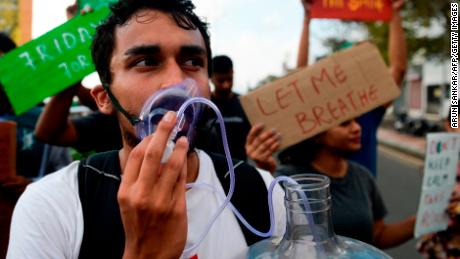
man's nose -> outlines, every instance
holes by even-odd
[[[164,73],[160,87],[163,88],[171,86],[179,83],[186,79],[186,76],[180,65],[176,62],[174,61],[170,61],[169,63],[168,61],[164,69]]]

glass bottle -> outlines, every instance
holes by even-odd
[[[285,202],[287,221],[285,235],[281,238],[272,238],[261,241],[251,246],[248,252],[248,258],[253,259],[261,259],[308,258],[351,258],[355,259],[366,258],[392,258],[383,252],[372,246],[357,240],[335,235],[333,228],[331,213],[331,206],[332,202],[329,188],[330,182],[329,178],[323,175],[315,174],[303,174],[291,176],[299,185],[289,183],[285,183]],[[304,202],[307,198],[308,202]]]

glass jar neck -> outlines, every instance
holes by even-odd
[[[286,230],[284,240],[288,240],[298,242],[308,242],[323,243],[335,236],[332,223],[331,212],[331,204],[332,204],[329,187],[330,181],[328,177],[321,175],[309,174],[291,176],[299,185],[290,184],[290,183],[285,184],[285,202],[287,218]]]

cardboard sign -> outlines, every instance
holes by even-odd
[[[365,21],[390,20],[392,16],[392,11],[391,0],[314,0],[311,7],[311,18],[334,18],[346,20],[360,20]]]
[[[445,213],[454,188],[456,183],[457,168],[458,158],[460,150],[460,134],[456,133],[437,133],[435,134],[428,134],[427,141],[427,147],[422,190],[418,209],[416,226],[414,236],[418,237],[425,234],[445,230],[448,225],[448,215]]]
[[[95,70],[92,61],[90,53],[90,47],[95,29],[107,16],[109,12],[108,8],[102,8],[98,10],[88,14],[76,17],[72,19],[42,36],[10,52],[6,55],[0,58],[0,81],[3,85],[15,112],[19,114],[26,111],[47,97],[55,94],[69,86],[77,82]]]
[[[0,180],[1,180],[13,177],[16,173],[16,123],[8,121],[0,121]]]
[[[299,70],[283,78],[277,80],[255,90],[240,98],[244,109],[251,123],[263,122],[269,128],[275,128],[282,136],[281,149],[302,141],[321,132],[388,102],[398,96],[400,92],[390,74],[388,69],[379,53],[378,49],[371,43],[366,42],[359,45],[337,53],[310,66]]]

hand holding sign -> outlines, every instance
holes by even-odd
[[[460,216],[460,192],[457,191],[457,190],[453,190],[455,191],[453,192],[447,209],[447,213],[451,218],[455,218]],[[460,222],[455,221],[457,222],[454,223],[460,224]]]
[[[103,8],[85,15],[76,17],[44,35],[8,53],[0,59],[0,80],[17,115],[26,111],[45,98],[54,94],[77,82],[87,75],[94,71],[90,53],[90,47],[95,29],[100,23],[109,13],[109,8]]]
[[[359,0],[314,0],[312,7],[312,18],[335,18],[347,20],[359,20],[368,21],[385,20],[387,21],[391,19],[391,15],[392,9],[390,0],[365,0],[367,1]]]
[[[259,88],[240,98],[244,109],[252,125],[262,122],[269,128],[276,128],[282,136],[281,149],[290,146],[370,110],[388,102],[399,95],[399,90],[391,76],[379,52],[375,46],[369,43],[364,43],[357,46],[337,53],[313,65],[295,72],[285,77]]]
[[[301,0],[302,5],[304,9],[304,12],[305,16],[310,17],[310,14],[311,6],[313,2],[313,0]]]
[[[250,159],[256,162],[257,167],[264,169],[273,173],[276,168],[276,161],[272,155],[277,151],[280,145],[280,134],[273,129],[265,132],[264,133],[265,127],[262,123],[257,125],[253,126],[248,134],[247,139],[245,145],[246,153]]]
[[[393,10],[399,12],[404,5],[405,1],[406,0],[392,0],[392,6]]]
[[[456,180],[458,157],[460,149],[460,134],[450,133],[440,133],[436,134],[429,134],[427,140],[427,149],[425,163],[422,191],[417,216],[417,221],[414,235],[418,237],[425,234],[445,230],[448,225],[448,219],[446,211]]]

